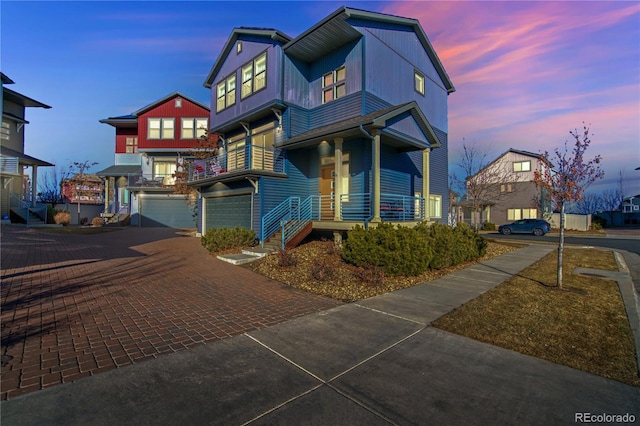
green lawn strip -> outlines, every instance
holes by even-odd
[[[568,249],[564,251],[563,274],[564,290],[555,289],[557,260],[557,253],[553,252],[508,281],[434,322],[435,327],[491,344],[640,387],[632,333],[630,329],[623,302],[616,282],[593,277],[578,276],[572,273],[576,267],[583,267],[608,270],[618,270],[612,252],[592,249]]]

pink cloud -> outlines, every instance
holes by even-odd
[[[607,168],[632,170],[640,165],[640,51],[638,40],[637,20],[640,15],[640,4],[620,2],[393,2],[383,12],[401,16],[411,16],[419,20],[457,89],[449,98],[449,138],[453,163],[462,138],[493,147],[496,155],[510,147],[539,151],[550,150],[564,143],[570,129],[581,126],[583,121],[591,123],[594,133],[593,152],[601,151]]]

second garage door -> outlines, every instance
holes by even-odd
[[[182,198],[167,198],[166,196],[161,198],[154,198],[146,197],[140,198],[140,210],[141,226],[146,227],[161,227],[184,228],[191,228],[195,227],[194,219],[191,210],[186,201]]]
[[[209,198],[206,199],[206,229],[215,228],[232,228],[236,226],[251,229],[251,195],[238,195],[234,196]]]

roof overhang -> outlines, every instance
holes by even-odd
[[[23,166],[36,166],[45,167],[54,166],[54,164],[44,161],[39,159],[14,150],[6,147],[0,144],[0,154],[1,156],[18,158],[18,163]]]
[[[224,123],[219,124],[210,129],[211,133],[222,135],[243,127],[240,122],[251,122],[270,116],[274,116],[273,108],[280,111],[284,111],[287,107],[284,103],[278,100],[274,100],[264,104],[241,115],[235,116],[230,120]]]
[[[115,177],[126,176],[134,174],[141,174],[142,172],[141,166],[129,165],[114,165],[107,168],[96,173],[95,174],[100,177]]]
[[[39,107],[49,109],[52,107],[38,101],[21,94],[5,87],[3,87],[3,99],[26,107]]]
[[[343,6],[327,17],[285,45],[283,49],[288,56],[295,58],[306,63],[312,62],[334,51],[338,48],[362,37],[362,33],[351,25],[348,19],[357,19],[409,27],[414,31],[422,46],[432,62],[448,93],[454,92],[455,88],[418,20],[345,7]]]
[[[120,117],[110,117],[106,119],[99,120],[99,122],[104,124],[108,124],[114,127],[121,128],[136,128],[138,123],[137,121],[137,117],[129,116],[124,116]]]
[[[187,186],[198,187],[208,186],[220,182],[225,183],[223,182],[237,181],[243,179],[257,179],[264,177],[286,179],[288,178],[286,174],[282,173],[258,170],[247,170],[243,169],[241,170],[233,171],[205,179],[187,182]]]
[[[416,103],[412,102],[391,107],[362,116],[356,117],[308,131],[283,142],[279,147],[287,149],[312,146],[325,140],[339,138],[345,139],[355,137],[370,137],[370,132],[376,129],[380,130],[384,137],[382,142],[402,150],[414,150],[428,148],[439,148],[441,144],[435,132]],[[413,118],[429,143],[428,147],[417,139],[394,130],[389,127],[393,119],[408,114]]]

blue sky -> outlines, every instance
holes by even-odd
[[[27,110],[26,153],[65,168],[74,161],[98,162],[93,172],[113,164],[114,129],[97,121],[112,116],[128,114],[176,90],[209,105],[209,92],[202,84],[232,29],[241,26],[276,28],[294,38],[342,5],[419,19],[458,91],[449,96],[450,163],[455,163],[463,141],[483,145],[493,157],[512,147],[537,152],[553,149],[568,140],[570,130],[589,123],[593,134],[589,155],[602,154],[606,178],[591,188],[595,191],[607,188],[623,170],[627,194],[640,194],[640,144],[640,3],[625,1],[501,2],[423,1],[401,2],[320,1],[252,2],[245,1],[151,2],[16,2],[3,0],[0,6],[1,70],[17,83],[9,87],[53,107],[48,110],[33,108]]]

